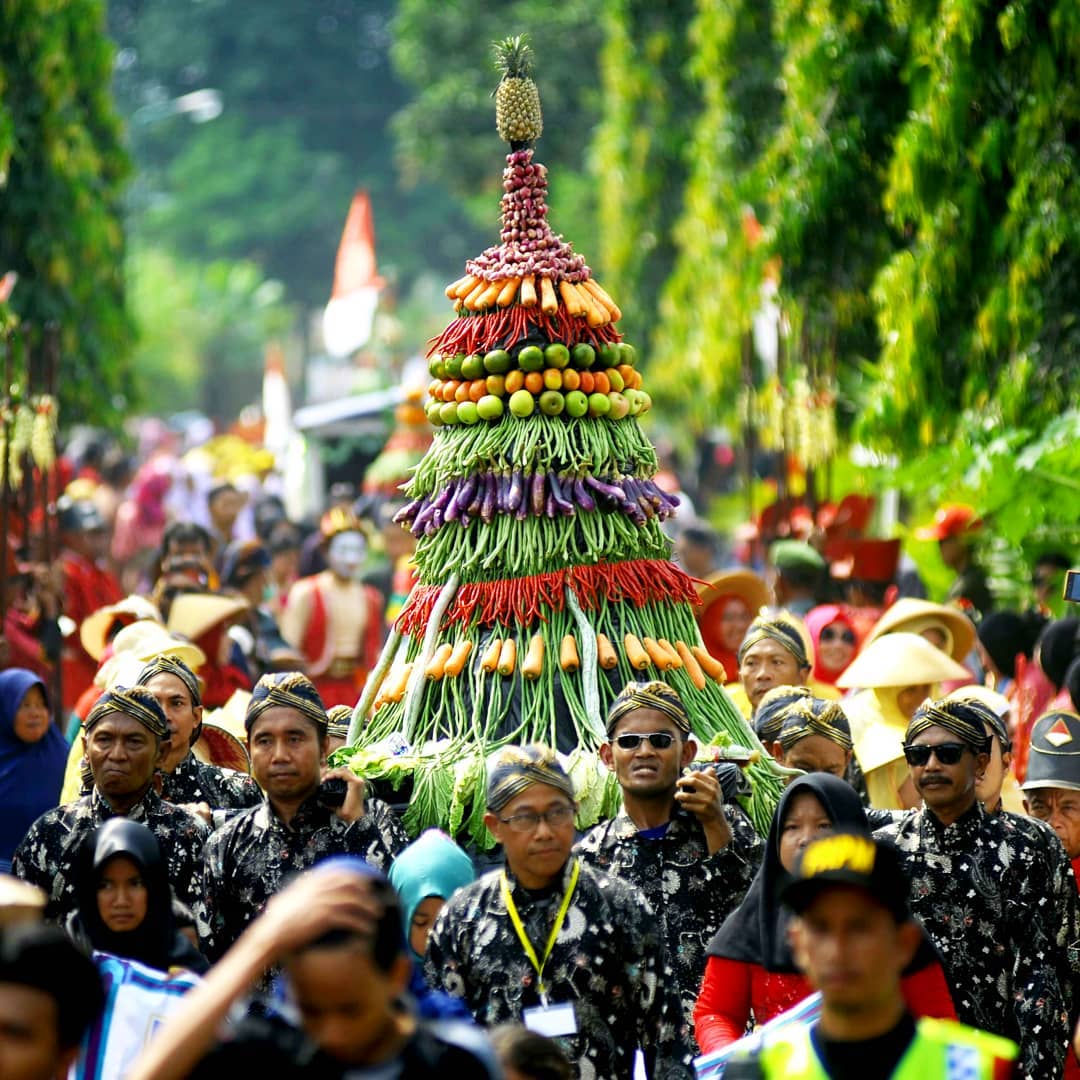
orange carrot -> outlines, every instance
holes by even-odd
[[[579,294],[574,284],[563,280],[559,285],[559,291],[563,304],[571,316],[578,316],[586,313],[584,300]]]
[[[624,647],[628,661],[633,668],[640,670],[650,666],[650,656],[637,636],[628,632],[624,637]]]
[[[706,677],[696,659],[685,642],[679,641],[674,644],[677,651],[684,664],[687,673],[697,690],[703,690],[706,685]]]
[[[536,306],[537,302],[537,296],[534,275],[528,275],[522,279],[520,293],[520,303],[522,307],[529,308]]]
[[[691,651],[704,671],[709,677],[722,684],[727,683],[727,674],[723,664],[710,655],[705,649],[699,646],[692,646]]]
[[[498,306],[503,307],[509,306],[516,296],[520,283],[520,279],[516,278],[507,278],[504,282],[497,298],[497,302]]]
[[[575,639],[572,634],[568,634],[563,637],[560,648],[560,665],[563,671],[576,672],[581,666]]]
[[[514,638],[508,638],[503,641],[501,646],[497,670],[500,675],[507,676],[511,675],[514,671],[516,664],[516,646]]]
[[[470,275],[465,275],[446,287],[445,292],[446,296],[451,299],[456,299],[463,298],[475,285],[477,279]]]
[[[549,315],[556,315],[558,308],[558,304],[553,283],[549,277],[541,277],[540,281],[541,293],[541,308],[543,313]]]
[[[601,633],[597,633],[596,637],[597,643],[598,659],[599,666],[603,669],[608,670],[614,669],[618,663],[617,655],[613,646],[607,636]]]
[[[500,639],[493,637],[481,660],[481,670],[486,673],[492,673],[497,669],[501,644]]]
[[[673,666],[670,655],[660,646],[656,640],[647,636],[641,641],[648,655],[650,660],[659,670],[664,671],[668,670]]]
[[[425,674],[427,678],[438,681],[444,676],[446,666],[453,652],[453,647],[447,643],[442,643],[436,650],[434,655],[425,669]]]
[[[385,690],[386,699],[395,703],[400,701],[404,696],[413,668],[413,662],[409,662],[403,665],[393,680],[389,680]]]
[[[657,642],[670,656],[672,660],[672,669],[677,669],[683,667],[683,662],[673,644],[666,639],[662,638]]]
[[[488,287],[488,283],[482,279],[478,279],[476,284],[473,289],[462,299],[467,310],[476,310],[478,299]]]
[[[472,642],[467,640],[461,640],[454,646],[452,654],[445,667],[445,675],[449,677],[456,677],[461,673],[467,661],[472,649]]]
[[[533,635],[526,657],[521,666],[522,674],[527,679],[534,680],[539,678],[543,670],[544,648],[544,640],[542,635],[538,633]]]
[[[599,284],[595,279],[590,278],[583,283],[586,289],[607,312],[611,321],[618,321],[621,317],[621,311],[618,306],[604,289]]]
[[[487,283],[487,287],[476,302],[477,308],[482,310],[494,306],[502,289],[503,284],[502,280],[490,283]]]
[[[584,313],[590,327],[597,327],[605,325],[611,322],[611,317],[607,310],[595,297],[591,292],[584,288],[578,291],[582,297],[585,309]]]

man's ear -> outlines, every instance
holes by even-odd
[[[805,928],[801,918],[796,916],[791,919],[787,929],[788,940],[796,967],[803,973],[806,969]]]
[[[985,752],[975,755],[975,771],[976,779],[980,781],[984,778],[990,759],[990,755]]]
[[[599,755],[602,762],[607,767],[609,771],[614,771],[614,762],[612,746],[610,742],[604,742],[599,749]]]
[[[782,745],[779,741],[773,741],[768,747],[770,753],[776,762],[784,766],[786,758],[786,755]]]
[[[502,843],[502,823],[496,815],[490,811],[487,811],[484,816],[484,824],[498,843]]]
[[[913,959],[923,939],[923,931],[920,925],[910,918],[898,927],[898,942],[899,946],[897,960],[901,971],[906,969]]]
[[[688,766],[696,758],[698,750],[698,745],[695,739],[687,737],[683,742],[680,765],[684,768]]]
[[[329,735],[323,735],[320,741],[320,763],[325,764],[327,758],[329,753]]]
[[[414,964],[406,953],[402,951],[394,960],[388,975],[396,996],[404,994],[410,984]]]

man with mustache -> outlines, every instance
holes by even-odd
[[[1072,1002],[1072,978],[1068,958],[1075,921],[1075,886],[1064,878],[1072,869],[1061,859],[1053,871],[1042,846],[1006,816],[988,814],[977,797],[976,786],[989,762],[986,729],[994,718],[987,707],[974,699],[930,701],[919,707],[908,727],[903,750],[924,807],[876,833],[896,843],[911,885],[912,910],[940,952],[961,1022],[1012,1039],[1021,1046],[1020,1071],[1025,1080],[1062,1075]]]

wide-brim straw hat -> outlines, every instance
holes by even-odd
[[[970,652],[974,645],[976,633],[974,624],[964,613],[950,606],[914,598],[901,598],[885,611],[867,636],[865,644],[869,644],[883,636],[899,631],[920,633],[936,621],[947,627],[951,635],[953,645],[948,654],[960,663]]]
[[[246,741],[247,735],[245,725],[246,711],[253,695],[249,692],[237,688],[223,706],[217,709],[206,711],[204,720],[224,730],[242,742]]]
[[[240,597],[192,593],[178,595],[171,605],[167,626],[170,633],[195,641],[217,625],[246,611],[250,606],[247,600]]]
[[[836,685],[843,689],[860,688],[871,689],[923,685],[970,678],[970,672],[956,661],[918,634],[900,631],[884,635],[864,646],[862,651],[836,681]]]
[[[80,639],[84,649],[96,661],[100,662],[107,646],[106,635],[116,619],[127,617],[127,623],[146,620],[162,623],[160,611],[150,600],[133,593],[117,603],[98,609],[84,619],[80,627]]]
[[[40,921],[48,899],[44,891],[37,887],[11,875],[0,873],[0,927],[9,927],[17,924]]]
[[[768,588],[763,579],[753,571],[742,569],[733,569],[716,572],[712,574],[702,582],[696,582],[697,591],[703,605],[696,610],[699,621],[703,619],[711,605],[725,596],[735,596],[744,601],[754,617],[769,601],[770,597]]]
[[[160,655],[176,655],[196,673],[206,662],[206,655],[197,645],[176,637],[160,624],[151,620],[141,620],[121,629],[113,640],[113,655],[101,665],[95,677],[95,684],[101,686],[122,685],[117,674],[122,671],[130,671],[136,664],[140,666]]]
[[[204,721],[199,739],[194,744],[192,751],[199,760],[210,764],[244,773],[250,773],[250,760],[243,742],[232,733],[214,723]]]

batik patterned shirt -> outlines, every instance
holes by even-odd
[[[86,837],[110,818],[120,816],[145,824],[155,834],[166,862],[173,893],[182,903],[193,909],[202,896],[202,855],[208,827],[194,815],[182,808],[163,801],[151,788],[126,815],[118,815],[95,787],[90,794],[46,812],[30,828],[14,854],[12,872],[17,876],[41,888],[48,897],[45,919],[61,923],[76,909],[75,882],[78,852]]]
[[[742,900],[762,859],[763,843],[745,814],[737,806],[725,804],[724,809],[733,837],[724,848],[710,855],[701,822],[677,806],[662,838],[644,838],[626,813],[596,826],[579,841],[576,849],[587,865],[622,878],[642,891],[658,918],[668,966],[665,976],[665,1015],[657,1044],[657,1078],[694,1077],[691,1061],[699,1052],[694,1038],[693,1011],[704,973],[707,944],[727,916]]]
[[[161,795],[163,799],[178,805],[205,803],[211,808],[214,828],[219,828],[237,811],[257,806],[263,801],[263,794],[255,780],[249,775],[201,761],[190,752],[171,774],[163,774]]]
[[[899,849],[911,886],[911,908],[940,952],[960,1021],[1012,1039],[1021,1045],[1020,1074],[1027,1080],[1048,1080],[1061,1075],[1069,1029],[1072,966],[1076,963],[1075,919],[1076,889],[1066,857],[1001,815],[988,815],[979,803],[948,827],[926,808],[875,834],[893,841]]]
[[[209,956],[216,959],[224,953],[290,877],[333,855],[357,855],[379,869],[387,870],[393,858],[408,842],[402,827],[385,803],[372,797],[365,800],[365,815],[353,822],[346,822],[312,796],[300,806],[289,824],[284,823],[266,798],[256,807],[241,812],[212,834],[205,850],[205,899],[202,912],[210,932]]]
[[[636,1047],[651,1060],[661,1019],[663,952],[656,918],[641,892],[625,881],[581,864],[575,892],[543,973],[549,1004],[572,1003],[578,1033],[557,1038],[582,1080],[631,1080]],[[486,1027],[505,1022],[521,1023],[523,1011],[540,1005],[537,974],[516,933],[501,892],[499,871],[492,871],[456,893],[441,912],[430,935],[424,970],[429,985],[463,998],[479,1024]],[[536,954],[541,957],[571,878],[572,859],[554,888],[529,892],[507,871],[512,898]]]

